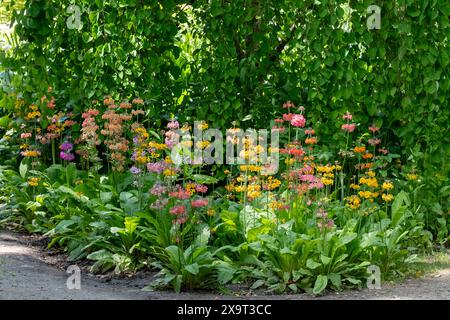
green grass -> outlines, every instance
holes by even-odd
[[[450,269],[450,250],[447,249],[442,251],[436,252],[432,254],[419,257],[419,261],[413,264],[407,274],[409,276],[416,277],[420,277],[427,274],[434,273],[442,269]]]

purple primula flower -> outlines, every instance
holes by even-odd
[[[157,173],[159,174],[163,172],[167,167],[167,163],[163,161],[159,161],[159,162],[152,163],[148,163],[147,166],[148,171],[151,172]]]
[[[133,174],[139,174],[141,170],[138,168],[134,166],[133,165],[130,169],[130,172]]]
[[[168,202],[168,199],[164,198],[162,199],[158,199],[150,206],[153,210],[154,209],[160,210],[167,206]]]
[[[66,141],[60,145],[60,148],[61,150],[66,152],[72,150],[73,148],[73,144],[70,143]]]
[[[167,125],[167,128],[170,129],[178,129],[179,127],[179,122],[175,120],[170,121]]]
[[[60,158],[66,161],[73,161],[75,158],[74,154],[62,151],[60,153]]]
[[[158,183],[157,183],[150,189],[150,193],[153,195],[159,196],[163,194],[167,191],[167,188],[164,186]]]

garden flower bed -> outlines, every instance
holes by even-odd
[[[49,87],[48,95],[28,107],[18,98],[15,119],[21,126],[8,132],[8,144],[19,146],[21,159],[19,170],[6,166],[1,167],[1,195],[7,206],[1,214],[5,225],[25,227],[28,231],[44,234],[52,240],[49,245],[63,248],[72,262],[86,258],[93,261],[91,271],[124,273],[145,269],[160,270],[158,278],[148,286],[152,288],[172,288],[177,291],[204,288],[213,289],[233,283],[243,283],[277,292],[311,292],[318,295],[327,289],[335,290],[371,285],[406,271],[417,255],[431,246],[431,233],[424,228],[424,217],[415,213],[415,200],[405,190],[416,187],[416,172],[403,172],[395,154],[391,154],[379,127],[360,128],[350,112],[340,115],[341,129],[336,135],[346,144],[335,159],[320,142],[320,134],[308,124],[307,108],[285,103],[271,129],[273,139],[279,137],[279,147],[265,145],[261,135],[235,128],[228,129],[226,142],[211,141],[206,122],[180,124],[173,116],[162,131],[142,123],[144,102],[140,99],[116,102],[110,96],[79,114],[59,111]],[[231,164],[198,162],[195,156],[216,153],[224,143],[238,148],[237,163]]]

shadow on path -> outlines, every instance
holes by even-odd
[[[198,292],[177,294],[170,291],[165,292],[161,291],[147,292],[140,290],[150,282],[152,275],[139,276],[128,279],[115,279],[108,282],[82,272],[81,290],[68,290],[66,283],[69,275],[62,270],[45,262],[43,258],[44,254],[40,248],[28,245],[24,236],[0,230],[0,299],[56,299],[65,300],[70,299],[107,300],[112,299],[116,300],[175,299],[205,299],[209,300],[226,299],[243,299],[286,300],[297,299],[301,300],[316,299],[348,300],[385,299],[391,300],[404,299],[450,299],[450,268],[446,267],[433,274],[420,279],[410,279],[401,284],[385,285],[379,290],[354,290],[337,293],[330,293],[321,297],[315,297],[305,294],[274,296],[276,295],[228,296],[212,293],[202,293]]]

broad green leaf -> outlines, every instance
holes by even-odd
[[[252,290],[254,290],[264,285],[265,284],[264,280],[257,280],[257,282],[256,280],[250,288]]]
[[[324,275],[319,275],[316,279],[313,290],[313,292],[315,295],[319,294],[324,291],[327,286],[328,282],[328,277]]]
[[[331,258],[328,257],[324,255],[321,255],[320,258],[324,266],[328,265],[331,261]]]
[[[185,269],[189,272],[194,275],[197,275],[199,272],[199,265],[196,263],[192,263],[194,264],[187,265],[186,264]]]
[[[315,260],[309,259],[308,259],[306,263],[306,266],[310,269],[315,269],[321,266],[321,264],[314,261]]]
[[[391,209],[392,211],[392,221],[391,225],[395,227],[396,226],[402,221],[405,216],[406,211],[406,207],[410,205],[410,201],[408,195],[405,191],[401,190],[396,196],[393,201]]]
[[[26,164],[22,162],[21,161],[19,168],[19,172],[21,177],[24,178],[26,177],[26,174],[28,170],[28,168],[27,164]]]
[[[194,174],[193,176],[192,174],[192,179],[196,182],[200,184],[213,184],[218,182],[218,179],[210,176],[199,174]]]
[[[342,286],[341,275],[336,273],[331,273],[327,275],[333,285],[337,288],[339,289]]]

